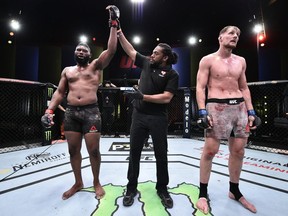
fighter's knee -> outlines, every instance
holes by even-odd
[[[100,157],[100,153],[99,149],[95,148],[96,149],[93,149],[89,151],[89,155],[95,158],[96,157]]]
[[[215,151],[207,151],[206,154],[205,152],[203,156],[207,159],[213,159],[217,152]]]
[[[232,155],[236,157],[243,158],[244,157],[244,153],[245,153],[244,149],[241,149],[234,151],[230,153]]]
[[[71,148],[70,146],[69,151],[70,158],[71,157],[75,156],[80,153],[80,150],[77,148]]]

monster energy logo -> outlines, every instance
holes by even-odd
[[[50,86],[47,90],[47,95],[50,99],[52,97],[53,93],[53,88],[50,88]]]
[[[133,205],[139,204],[139,210],[135,209],[139,213],[136,215],[155,216],[168,216],[173,215],[169,212],[174,211],[173,209],[169,210],[164,207],[161,203],[160,199],[157,195],[154,189],[157,183],[150,181],[145,182],[139,182],[137,189],[139,193],[134,200],[135,204]],[[90,215],[93,216],[112,215],[110,216],[119,215],[127,215],[122,213],[117,200],[122,197],[125,192],[125,186],[111,184],[104,185],[103,187],[106,192],[106,195],[104,199],[100,199],[96,207]],[[195,205],[198,199],[199,193],[199,188],[191,183],[186,183],[184,182],[173,188],[169,188],[168,191],[176,198],[177,196],[183,198],[184,202],[183,207],[189,209],[187,215],[197,216],[204,215],[200,210],[196,209]],[[94,187],[87,187],[80,190],[84,192],[95,193]],[[205,216],[209,216],[213,215],[210,208],[210,212]],[[175,215],[180,215],[176,213]]]
[[[52,138],[52,132],[50,129],[49,131],[45,131],[45,140],[51,140]]]

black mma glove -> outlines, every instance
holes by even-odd
[[[109,27],[117,28],[118,31],[120,28],[120,23],[119,19],[120,15],[120,10],[114,5],[110,5],[105,8],[108,10],[109,10]]]
[[[105,8],[108,10],[109,10],[109,15],[111,20],[117,20],[120,16],[120,10],[114,5],[110,5]]]
[[[46,110],[44,115],[41,118],[41,122],[43,127],[48,128],[49,128],[53,125],[54,125],[53,119],[54,113],[53,115],[53,110]]]
[[[208,115],[208,113],[206,109],[201,109],[198,111],[198,115],[199,117],[197,121],[197,124],[200,128],[205,129],[209,128],[211,126],[209,122]]]
[[[143,100],[144,95],[143,94],[136,86],[133,86],[134,90],[135,91],[124,91],[123,95],[129,97],[130,99],[134,99]]]
[[[248,110],[247,113],[248,113],[248,117],[249,121],[253,121],[253,125],[249,127],[256,127],[254,126],[259,127],[261,124],[261,120],[256,114],[255,110]],[[254,120],[252,119],[253,117],[254,119]]]

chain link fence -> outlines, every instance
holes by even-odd
[[[0,150],[9,147],[15,150],[35,144],[46,145],[51,144],[53,140],[61,139],[61,127],[63,114],[58,108],[55,112],[55,125],[49,129],[44,129],[41,124],[40,120],[46,108],[48,103],[57,87],[51,84],[7,79],[0,79],[0,98],[1,102],[0,107]],[[262,119],[262,124],[256,131],[251,134],[247,147],[262,150],[276,152],[287,152],[288,148],[288,121],[285,114],[288,112],[288,100],[287,91],[288,81],[271,81],[263,82],[249,83],[254,108],[257,114]],[[100,87],[97,94],[99,106],[102,116],[102,136],[119,136],[124,135],[128,137],[131,123],[132,105],[130,100],[123,95],[124,88],[111,88]],[[196,100],[196,88],[181,88],[168,106],[169,116],[169,120],[168,131],[169,137],[177,137],[194,138],[203,140],[203,130],[198,127],[196,123],[198,116],[198,110]]]
[[[288,80],[284,81],[273,81],[261,82],[249,83],[249,89],[250,89],[253,102],[254,109],[256,110],[257,115],[261,118],[262,122],[261,126],[249,137],[249,142],[248,144],[251,148],[263,150],[267,150],[277,152],[281,149],[288,150],[288,120],[287,116],[288,110]]]
[[[0,101],[1,99],[0,108],[0,148],[10,147],[15,149],[37,143],[45,144],[45,134],[47,139],[51,140],[58,137],[58,127],[53,128],[53,132],[46,132],[43,128],[40,120],[47,106],[47,100],[48,92],[51,97],[55,88],[56,87],[47,87],[50,85],[36,82],[8,79],[0,79]],[[55,137],[51,137],[53,133]]]

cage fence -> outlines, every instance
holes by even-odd
[[[63,114],[58,108],[55,112],[55,124],[52,128],[48,129],[43,128],[40,120],[46,108],[48,103],[57,87],[53,84],[7,79],[0,79],[0,98],[1,102],[0,107],[0,153],[4,151],[12,151],[30,148],[41,145],[48,145],[53,144],[55,140],[64,139],[62,126]],[[278,153],[287,153],[288,147],[288,120],[285,115],[288,111],[288,98],[287,94],[288,90],[288,81],[273,81],[249,83],[254,109],[262,121],[261,125],[256,131],[251,133],[246,148],[250,148]],[[123,95],[123,88],[104,87],[100,87],[97,93],[99,106],[101,112],[102,124],[102,136],[117,137],[122,136],[129,136],[132,110],[132,104],[130,100]],[[169,137],[182,137],[194,139],[203,140],[204,131],[197,126],[198,111],[196,99],[196,88],[179,88],[177,94],[168,105],[168,133]],[[227,144],[224,140],[222,143]]]

